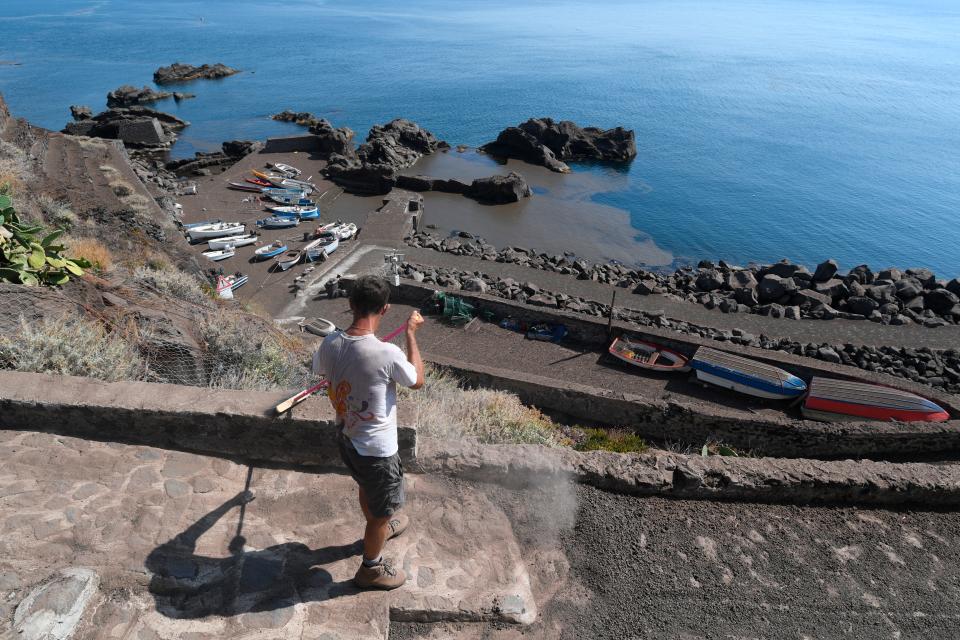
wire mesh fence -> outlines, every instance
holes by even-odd
[[[210,297],[198,281],[180,272],[140,269],[121,281],[115,280],[100,288],[86,280],[63,290],[0,284],[0,368],[90,376],[110,380],[141,380],[197,386],[258,390],[303,388],[310,380],[308,347],[295,333],[281,330],[268,319],[242,309],[238,303],[225,304]]]

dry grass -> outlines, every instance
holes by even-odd
[[[81,257],[86,259],[93,265],[94,269],[101,273],[109,271],[113,267],[114,261],[113,255],[109,249],[98,240],[92,238],[67,239],[64,242],[68,248],[67,253],[72,258]]]
[[[109,185],[114,194],[119,198],[124,198],[134,194],[134,188],[128,183],[120,179],[117,179],[110,182]]]
[[[430,368],[423,388],[417,391],[402,391],[404,402],[415,407],[416,427],[421,434],[442,439],[457,440],[467,437],[483,443],[537,444],[556,447],[569,444],[555,423],[536,409],[523,405],[515,395],[488,389],[466,389],[456,377],[436,368]]]
[[[228,310],[220,310],[203,316],[199,324],[199,333],[206,347],[209,370],[209,385],[213,387],[254,390],[268,390],[297,387],[304,383],[307,372],[300,359],[281,342],[273,332],[254,317]]]
[[[79,218],[72,210],[68,202],[61,200],[56,200],[47,195],[43,194],[35,198],[37,204],[42,214],[44,221],[53,226],[69,231],[79,222]]]
[[[20,371],[85,376],[110,381],[139,379],[146,369],[136,350],[123,337],[107,332],[100,323],[79,317],[68,318],[50,318],[35,322],[21,321],[17,330],[12,334],[0,336],[0,366]]]
[[[149,266],[144,266],[136,269],[132,276],[135,283],[161,294],[169,295],[185,301],[206,306],[210,305],[211,301],[201,287],[201,283],[194,277],[173,267],[166,266],[159,268],[153,268]]]
[[[23,190],[24,184],[33,177],[33,166],[27,153],[12,143],[0,140],[0,185],[8,185],[10,194],[18,194]]]

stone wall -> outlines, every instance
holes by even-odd
[[[453,443],[424,439],[421,443],[420,470],[472,480],[523,488],[572,481],[623,494],[687,499],[806,504],[920,505],[927,508],[946,508],[960,506],[960,469],[953,465],[937,465],[918,463],[900,464],[866,461],[832,461],[687,455],[659,452],[640,454],[621,454],[599,451],[583,453],[534,445],[483,445],[467,442]]]
[[[689,356],[700,346],[718,349],[777,366],[806,379],[818,375],[855,380],[898,388],[929,398],[948,410],[955,419],[949,423],[956,429],[960,427],[960,397],[890,375],[866,371],[858,368],[817,360],[783,352],[772,351],[730,343],[725,343],[655,327],[641,327],[614,320],[611,327],[614,336],[627,333],[640,339],[650,340]],[[418,306],[426,304],[437,290],[445,291],[494,314],[498,319],[509,316],[528,323],[544,322],[561,323],[566,326],[571,341],[598,348],[606,349],[610,341],[607,330],[607,321],[567,311],[536,307],[488,295],[457,290],[451,291],[402,280],[393,299],[397,302]]]
[[[0,371],[0,428],[46,432],[97,440],[129,443],[251,460],[303,466],[341,465],[335,439],[334,415],[329,403],[321,396],[311,397],[280,418],[272,409],[293,392],[249,392],[138,382],[105,382],[88,378]],[[412,427],[401,426],[399,432],[401,455],[405,461],[416,461],[416,433]],[[402,411],[399,417],[401,425],[410,423]]]
[[[316,136],[309,134],[304,135],[272,138],[267,139],[263,153],[313,152],[317,152],[321,151],[320,140]]]

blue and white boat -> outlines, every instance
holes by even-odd
[[[298,217],[303,220],[308,219],[315,219],[319,218],[320,214],[318,207],[314,206],[276,206],[266,207],[277,216],[292,217]]]
[[[257,226],[266,229],[278,229],[294,227],[300,224],[299,218],[295,217],[272,216],[264,219],[256,221]]]
[[[324,233],[304,247],[304,253],[306,261],[315,261],[322,258],[321,254],[325,255],[329,255],[335,251],[339,246],[340,239],[336,234]]]
[[[782,369],[760,362],[710,348],[701,346],[688,364],[695,370],[697,379],[703,382],[757,397],[769,399],[788,399],[800,397],[807,391],[807,385],[802,379]]]
[[[257,248],[254,252],[255,259],[260,260],[265,260],[280,255],[288,250],[288,246],[281,241],[276,241],[274,243]]]
[[[315,202],[306,197],[300,196],[296,194],[290,194],[272,193],[270,194],[264,194],[268,199],[281,205],[310,206],[316,206]]]

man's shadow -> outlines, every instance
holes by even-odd
[[[180,619],[192,619],[210,616],[232,616],[247,612],[268,611],[291,606],[302,600],[305,591],[310,593],[310,600],[324,600],[359,592],[350,582],[335,583],[330,573],[320,566],[362,554],[362,541],[312,550],[302,543],[294,542],[275,545],[258,551],[243,551],[245,540],[241,534],[245,506],[253,497],[247,490],[205,515],[184,531],[156,548],[148,556],[144,564],[152,575],[148,589],[154,597],[157,610],[165,616]],[[237,534],[228,545],[230,556],[222,558],[198,556],[195,552],[198,539],[235,506],[241,508]]]

